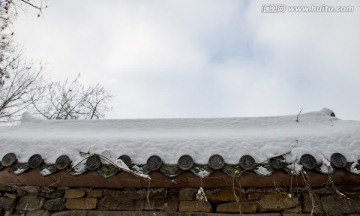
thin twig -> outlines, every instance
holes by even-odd
[[[303,109],[302,107],[301,109],[297,116],[296,122],[299,122],[299,116],[301,113]]]
[[[31,6],[41,11],[42,8],[31,3],[25,0],[22,0],[20,1]]]

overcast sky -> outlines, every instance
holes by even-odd
[[[333,109],[339,118],[360,120],[360,0],[329,1],[294,1],[268,0],[264,1],[216,0],[164,0],[160,1],[122,0],[97,1],[93,0],[47,0],[48,7],[39,19],[32,11],[20,16],[15,24],[16,41],[24,47],[26,56],[36,61],[47,62],[46,71],[53,80],[73,79],[80,72],[82,82],[88,84],[100,83],[115,96],[112,103],[113,109],[106,118],[167,118],[190,117],[235,117],[297,114],[303,108],[303,112],[316,111],[326,107]],[[289,6],[354,6],[354,12],[289,12]],[[287,3],[285,12],[273,13],[263,13],[265,4],[283,4]]]

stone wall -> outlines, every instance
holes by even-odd
[[[217,216],[241,213],[259,215],[266,213],[266,215],[310,215],[314,213],[318,215],[360,215],[360,186],[331,186],[318,188],[296,187],[281,188],[277,187],[263,188],[250,188],[230,187],[214,189],[186,188],[177,189],[161,188],[138,189],[134,188],[113,189],[71,188],[54,188],[50,187],[9,185],[0,187],[0,201],[1,215],[15,215],[38,216],[97,215],[109,216],[116,215],[137,215],[141,216],[150,215],[154,216],[159,215],[213,215]]]

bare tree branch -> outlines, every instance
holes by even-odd
[[[98,119],[105,116],[105,113],[112,109],[108,104],[112,97],[104,88],[99,85],[91,86],[85,89],[84,85],[79,82],[79,76],[70,83],[67,79],[64,83],[58,82],[54,82],[48,84],[41,100],[37,102],[34,102],[35,114],[42,116],[48,119],[91,119],[95,118]]]
[[[11,30],[12,22],[16,17],[18,13],[18,9],[25,11],[29,7],[34,9],[41,13],[43,8],[43,0],[35,0],[31,1],[25,0],[6,0],[1,2],[0,19],[0,121],[18,121],[23,110],[29,110],[38,115],[50,119],[91,119],[104,117],[106,112],[112,109],[108,104],[112,97],[104,88],[98,85],[86,87],[79,82],[79,76],[71,82],[47,82],[43,76],[43,64],[36,67],[31,63],[27,62],[21,54],[13,44],[12,38],[13,34]]]
[[[299,117],[303,109],[302,107],[300,111],[301,112],[299,112],[295,121],[298,122],[299,122]]]
[[[21,59],[21,55],[17,55],[16,60],[13,64],[13,71],[8,71],[9,77],[2,87],[0,93],[0,119],[5,119],[15,121],[19,119],[21,112],[28,108],[32,105],[32,101],[38,100],[40,94],[43,88],[43,81],[42,74],[43,68],[41,65],[33,70],[27,66],[27,62]]]
[[[19,0],[22,2],[26,4],[31,6],[32,7],[41,11],[42,9],[42,1],[40,1],[41,5],[40,6],[33,4],[26,0]]]

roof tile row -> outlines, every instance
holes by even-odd
[[[148,178],[149,172],[158,170],[166,176],[172,178],[178,176],[183,171],[189,170],[199,177],[204,178],[208,176],[215,170],[221,170],[226,174],[232,177],[239,177],[245,172],[251,171],[261,175],[271,175],[274,170],[283,170],[292,175],[300,174],[299,170],[296,170],[294,164],[290,164],[286,163],[284,155],[279,156],[272,158],[265,162],[261,163],[256,163],[255,159],[249,155],[245,155],[241,157],[238,164],[226,164],[222,156],[217,154],[211,156],[208,161],[208,164],[195,164],[193,158],[187,154],[180,157],[177,164],[164,164],[161,158],[155,155],[149,157],[146,164],[133,164],[130,157],[126,155],[122,155],[115,162],[102,155],[94,154],[87,157],[82,161],[73,165],[71,160],[67,155],[63,155],[57,158],[55,164],[46,164],[40,154],[32,155],[26,163],[17,162],[17,156],[13,153],[8,153],[2,159],[0,163],[0,170],[9,167],[12,172],[17,175],[21,174],[31,169],[38,169],[41,175],[46,176],[50,175],[60,170],[67,170],[69,174],[76,176],[86,172],[95,170],[104,177],[108,178],[114,175],[121,170],[129,172],[137,176]],[[314,170],[323,173],[329,173],[334,171],[334,169],[343,169],[355,174],[360,174],[360,162],[348,162],[346,158],[340,153],[334,153],[331,157],[331,166],[327,166],[323,170],[324,164],[317,162],[315,158],[309,154],[302,155],[299,162],[301,169]]]

